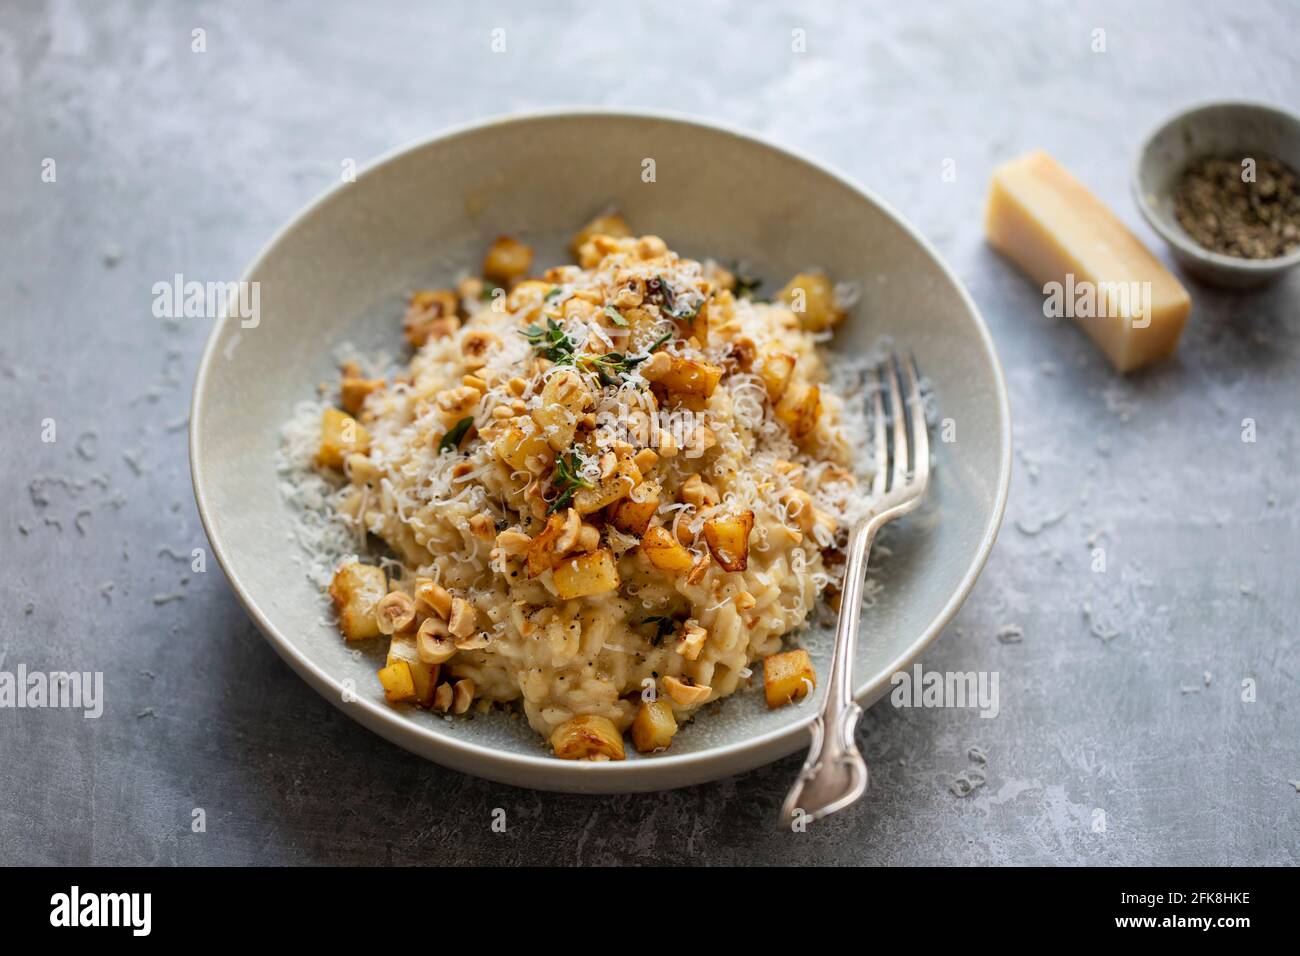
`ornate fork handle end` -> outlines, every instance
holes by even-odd
[[[818,820],[851,804],[865,792],[869,781],[868,768],[856,746],[854,734],[862,710],[855,702],[851,702],[838,713],[839,718],[828,736],[823,714],[817,717],[811,727],[812,740],[808,756],[800,772],[799,778],[784,802],[780,818],[782,826],[798,831],[804,824]]]

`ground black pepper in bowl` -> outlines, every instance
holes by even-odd
[[[1193,240],[1210,251],[1239,258],[1268,259],[1283,256],[1300,248],[1300,177],[1289,167],[1272,157],[1258,157],[1252,165],[1231,156],[1199,159],[1185,170],[1174,192],[1174,212],[1179,223]]]

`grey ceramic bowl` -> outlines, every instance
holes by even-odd
[[[568,237],[594,214],[616,204],[636,231],[661,235],[684,254],[748,261],[767,281],[780,283],[798,269],[819,263],[835,278],[860,282],[862,299],[838,335],[838,349],[863,350],[887,333],[914,352],[932,384],[941,417],[954,419],[956,442],[936,444],[934,481],[927,507],[896,527],[878,601],[867,613],[855,671],[857,698],[868,705],[889,689],[890,674],[909,665],[931,642],[965,599],[986,559],[1003,515],[1010,470],[1010,425],[1005,386],[989,334],[967,292],[926,242],[881,202],[820,165],[740,133],[664,115],[568,112],[515,117],[459,129],[389,155],[310,205],[269,243],[243,277],[261,283],[261,324],[249,330],[232,318],[213,331],[199,369],[193,399],[190,454],[197,504],[215,554],[240,600],[280,655],[314,688],[359,722],[405,748],[459,770],[526,787],[592,792],[653,790],[691,784],[747,770],[806,746],[812,703],[768,712],[759,686],[726,700],[682,729],[668,754],[599,765],[555,760],[524,721],[499,714],[460,721],[385,705],[375,674],[381,650],[354,657],[331,625],[323,597],[307,580],[291,534],[293,518],[277,492],[274,467],[280,426],[320,382],[338,375],[330,353],[343,341],[400,353],[403,295],[416,286],[450,281],[458,270],[477,268],[488,241],[506,232],[537,246],[539,264],[563,261]],[[821,674],[828,671],[829,630],[815,629],[804,637]],[[655,182],[643,182],[646,158],[655,162]]]
[[[1272,282],[1300,262],[1300,250],[1273,259],[1253,260],[1223,255],[1206,249],[1191,239],[1174,215],[1172,194],[1183,171],[1192,161],[1211,156],[1272,156],[1300,171],[1300,117],[1276,107],[1244,102],[1222,102],[1193,107],[1172,117],[1147,138],[1139,153],[1133,177],[1134,200],[1150,225],[1168,242],[1177,261],[1189,273],[1208,282],[1230,288],[1250,288]]]

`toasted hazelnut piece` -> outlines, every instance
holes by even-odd
[[[486,512],[482,512],[471,517],[469,523],[471,533],[480,538],[491,541],[495,536],[495,523],[491,515]]]
[[[467,651],[478,650],[488,646],[489,640],[485,633],[479,632],[467,638],[457,640],[454,645],[458,651]]]
[[[447,712],[453,705],[454,694],[452,685],[449,683],[445,683],[438,686],[434,698],[433,709],[443,712]]]
[[[617,467],[619,458],[614,451],[607,451],[601,456],[600,463],[600,478],[603,480],[608,478],[613,474]]]
[[[511,378],[508,382],[508,389],[517,397],[521,397],[527,390],[528,384],[524,379],[516,376]]]
[[[681,635],[674,647],[674,651],[689,661],[697,660],[708,636],[707,630],[702,627],[694,620],[689,620],[684,623],[681,631]]]
[[[379,601],[375,609],[376,623],[381,634],[390,635],[404,631],[415,621],[416,613],[415,603],[409,595],[399,591],[392,591]]]
[[[480,329],[470,329],[463,336],[461,342],[461,349],[465,367],[472,372],[486,365],[488,353],[502,344],[501,338],[493,332]]]
[[[446,623],[441,618],[429,617],[421,624],[416,636],[416,648],[420,660],[428,664],[441,664],[453,657],[458,649],[455,643],[451,640]]]
[[[468,601],[458,597],[452,599],[450,616],[448,620],[449,631],[454,638],[465,638],[474,632],[477,613],[475,609]]]
[[[516,557],[525,555],[532,539],[526,534],[517,530],[509,529],[499,533],[496,538],[496,546],[509,556]]]
[[[686,583],[691,585],[698,584],[714,561],[710,552],[706,551],[695,561],[687,576]]]
[[[666,429],[661,429],[658,453],[661,458],[668,459],[675,457],[679,450],[678,445],[670,430]]]
[[[575,509],[569,507],[565,512],[562,525],[558,536],[555,541],[555,554],[560,555],[566,554],[575,549],[582,528],[581,517]]]
[[[712,691],[712,687],[685,682],[670,675],[665,675],[661,680],[670,698],[680,706],[689,707],[701,703],[707,699]]]
[[[340,403],[349,414],[356,415],[360,413],[367,397],[371,394],[384,388],[386,384],[384,378],[374,379],[366,379],[355,376],[345,376],[342,380],[340,386]]]
[[[667,352],[655,352],[640,367],[641,375],[648,381],[656,381],[668,374],[672,367],[672,358]]]
[[[652,235],[647,235],[640,238],[637,242],[637,253],[641,259],[651,259],[664,255],[667,251],[667,244],[662,238]]]
[[[416,580],[415,595],[417,601],[426,606],[445,621],[451,616],[452,598],[448,591],[428,578],[420,578]]]
[[[474,411],[482,397],[482,393],[479,389],[465,385],[447,389],[439,393],[435,400],[435,405],[449,421],[456,421]]]
[[[467,678],[456,681],[453,691],[453,702],[451,708],[451,712],[458,715],[463,714],[468,710],[474,698],[475,686],[472,680]]]
[[[720,496],[717,490],[711,484],[704,482],[698,474],[692,474],[683,484],[680,491],[681,500],[699,509],[710,507],[719,504]]]
[[[775,462],[775,469],[777,473],[784,475],[793,487],[797,488],[801,487],[804,477],[804,466],[782,459]]]
[[[345,472],[348,476],[352,484],[357,485],[365,484],[378,478],[381,472],[378,466],[368,456],[357,453],[352,453],[345,459]]]
[[[585,524],[581,528],[575,549],[581,552],[587,552],[596,550],[599,546],[600,540],[600,533],[599,529],[591,525]]]
[[[634,455],[633,460],[637,467],[643,474],[651,470],[654,466],[658,464],[659,456],[653,449],[645,448]]]
[[[735,605],[738,610],[743,611],[748,610],[756,606],[757,601],[753,594],[748,591],[741,590],[735,597]]]
[[[602,235],[617,238],[631,237],[631,231],[624,219],[616,212],[598,216],[586,224],[571,240],[571,251],[576,255],[580,249],[596,235]]]
[[[458,330],[460,323],[458,316],[459,299],[454,291],[447,289],[418,291],[412,295],[403,322],[405,337],[413,348],[421,348],[431,339],[446,337]]]
[[[466,374],[462,376],[462,385],[474,388],[485,393],[488,389],[488,382],[483,378],[474,374]]]

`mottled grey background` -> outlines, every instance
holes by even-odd
[[[1042,319],[1040,294],[981,242],[981,205],[991,165],[1037,145],[1054,152],[1163,255],[1128,199],[1128,172],[1141,136],[1171,112],[1199,99],[1240,97],[1298,107],[1300,7],[1288,2],[808,5],[596,3],[371,3],[6,3],[0,11],[0,410],[0,668],[103,670],[108,708],[99,721],[64,711],[0,710],[0,863],[190,863],[1275,863],[1300,863],[1300,592],[1297,406],[1300,402],[1300,274],[1259,295],[1227,295],[1189,283],[1196,305],[1177,358],[1122,380],[1074,328]],[[875,707],[862,722],[861,745],[874,770],[873,791],[859,807],[803,835],[773,833],[770,822],[798,758],[716,785],[657,795],[591,798],[532,793],[471,779],[413,757],[356,726],[289,672],[244,615],[215,565],[193,576],[180,556],[206,544],[191,499],[184,426],[205,322],[165,323],[151,316],[152,283],[172,277],[232,280],[280,224],[339,177],[343,159],[364,160],[445,126],[523,108],[581,104],[672,108],[745,126],[836,165],[882,195],[931,237],[968,285],[991,325],[1011,387],[1017,458],[1007,524],[972,598],[925,661],[927,668],[998,671],[1002,713]],[[970,747],[987,754],[986,785],[958,798],[950,785],[974,767]],[[508,832],[490,831],[492,808],[507,810]],[[1106,549],[1106,573],[1089,570],[1093,546]],[[490,32],[505,29],[507,53],[490,53]],[[194,807],[207,811],[207,833],[190,832]],[[57,443],[40,442],[44,418],[57,420]],[[1242,443],[1242,419],[1255,419],[1259,441]],[[191,52],[192,29],[206,29],[207,52]],[[793,29],[806,30],[807,53],[791,52]],[[44,158],[56,160],[57,182],[41,182]],[[1093,29],[1105,29],[1106,52],[1092,52]],[[940,176],[947,158],[956,160],[956,183]]]

